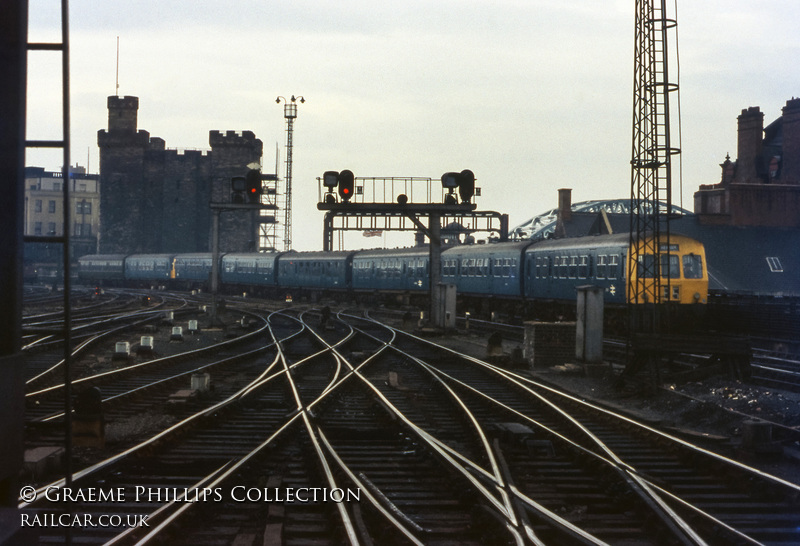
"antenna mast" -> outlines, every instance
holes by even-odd
[[[119,36],[117,36],[116,59],[116,76],[115,85],[115,96],[119,96]]]

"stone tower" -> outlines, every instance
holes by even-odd
[[[100,178],[101,188],[100,211],[100,253],[129,253],[146,251],[148,246],[140,236],[146,221],[152,221],[152,216],[148,219],[141,196],[145,188],[144,166],[145,154],[151,142],[148,131],[137,131],[138,98],[130,96],[109,96],[108,101],[108,129],[98,131],[98,145],[100,149]]]

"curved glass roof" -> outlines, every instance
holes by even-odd
[[[537,240],[551,237],[556,227],[558,209],[554,208],[536,216],[508,231],[511,240],[521,240],[528,239]],[[578,213],[598,213],[602,210],[609,214],[631,214],[631,199],[617,199],[615,200],[594,200],[575,203],[571,205],[571,211]],[[672,205],[672,213],[680,215],[692,215],[691,211]],[[648,201],[641,205],[642,211],[649,213],[653,209]],[[660,208],[666,209],[666,203],[660,203]]]

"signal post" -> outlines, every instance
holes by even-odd
[[[219,236],[220,216],[223,211],[241,211],[274,210],[278,207],[273,204],[265,204],[261,202],[263,191],[262,181],[265,177],[257,169],[250,169],[245,177],[232,177],[231,182],[231,203],[210,203],[210,208],[212,212],[212,266],[210,286],[212,296],[210,318],[211,324],[218,324],[218,303],[217,298],[219,287]]]

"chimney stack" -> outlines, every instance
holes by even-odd
[[[759,107],[751,107],[743,110],[738,119],[738,145],[736,166],[735,183],[755,183],[759,182],[757,167],[762,151],[763,139],[763,124],[764,116]]]
[[[571,188],[563,188],[558,190],[558,218],[562,221],[571,221]]]
[[[780,182],[786,184],[800,185],[800,98],[793,98],[786,102],[786,106],[782,109],[783,117],[783,146],[781,159],[782,163],[780,177]]]

